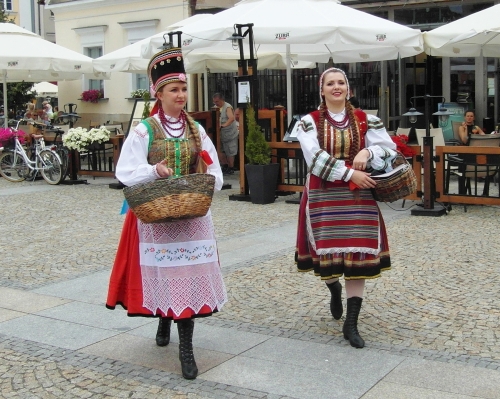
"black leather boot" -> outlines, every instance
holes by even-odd
[[[198,369],[195,361],[193,352],[192,339],[194,328],[194,322],[191,318],[186,320],[181,320],[177,322],[178,331],[179,335],[179,357],[181,364],[182,374],[185,379],[195,379],[198,374]]]
[[[161,347],[166,346],[169,344],[170,340],[171,320],[169,319],[160,317],[159,319],[159,323],[157,332],[156,337],[156,344]]]
[[[344,338],[349,341],[351,346],[357,348],[363,348],[365,344],[364,340],[361,338],[357,329],[357,323],[363,299],[358,297],[347,298],[347,308],[346,319],[343,326],[343,330]]]
[[[331,293],[331,297],[330,308],[332,315],[334,319],[339,320],[343,314],[342,295],[341,297],[342,291],[342,287],[341,282],[337,281],[331,284],[326,284]]]

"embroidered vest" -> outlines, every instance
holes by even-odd
[[[200,137],[198,129],[191,131],[190,125],[196,126],[196,123],[192,120],[190,116],[186,114],[188,121],[185,134],[182,138],[167,138],[163,129],[154,117],[150,117],[141,122],[148,128],[149,138],[149,142],[148,163],[153,165],[165,159],[167,160],[167,167],[174,169],[175,175],[182,175],[194,173],[198,159],[198,155],[201,149],[197,147],[196,140],[196,136]],[[201,144],[201,137],[199,140]]]
[[[331,126],[325,121],[325,126],[321,127],[319,125],[319,110],[309,113],[315,122],[318,134],[324,134],[324,145],[323,149],[336,159],[343,160],[349,160],[349,154],[352,143],[352,132],[350,127],[343,129],[338,129]],[[359,109],[355,109],[354,114],[359,134],[360,134],[360,149],[365,148],[365,137],[367,130],[367,118],[366,113]]]

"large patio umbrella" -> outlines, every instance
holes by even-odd
[[[95,71],[108,72],[123,72],[146,73],[150,57],[141,55],[142,48],[148,45],[153,38],[162,45],[165,36],[170,32],[175,31],[188,24],[197,22],[212,16],[212,14],[197,14],[170,25],[163,31],[154,35],[106,54],[93,60]],[[168,35],[165,39],[168,40]]]
[[[268,54],[279,50],[290,58],[300,61],[318,62],[327,63],[331,57],[335,63],[377,61],[412,56],[423,52],[423,39],[420,30],[413,29],[340,4],[337,0],[242,0],[234,6],[196,24],[191,24],[182,28],[183,55],[190,61],[208,59],[217,53],[217,48],[228,47],[227,38],[235,33],[234,24],[253,24],[253,36],[260,68],[260,58],[262,54]],[[286,61],[287,73],[287,91],[291,94],[291,63]],[[149,45],[152,47],[162,44],[155,38]],[[291,109],[291,95],[288,95],[288,109]]]
[[[424,44],[426,53],[433,56],[464,57],[475,57],[479,56],[492,57],[500,57],[500,4],[480,11],[424,33]]]
[[[186,26],[211,18],[214,14],[197,14],[170,25],[163,31],[97,58],[93,61],[95,70],[103,72],[122,72],[145,73],[150,59],[159,49],[164,42],[169,40],[168,33],[176,31]],[[208,69],[212,72],[231,72],[237,70],[238,52],[233,50],[229,41],[222,46],[217,46],[216,51],[202,57],[196,54],[192,57],[188,55],[184,57],[186,73],[204,73]],[[286,69],[285,53],[282,48],[266,54],[260,54],[259,63],[262,68],[277,69]],[[313,67],[314,63],[294,61],[293,67]]]
[[[98,79],[104,79],[101,73],[94,74],[92,59],[79,53],[48,41],[36,34],[10,23],[0,23],[0,72],[3,83],[3,95],[5,113],[8,113],[7,94],[7,82],[31,82],[73,80],[79,78],[85,73]],[[8,118],[5,118],[5,127],[8,127]]]

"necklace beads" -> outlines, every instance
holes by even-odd
[[[185,112],[181,112],[180,117],[176,120],[169,121],[166,116],[161,106],[158,111],[159,118],[163,128],[170,136],[175,138],[179,138],[183,136],[185,132],[186,122],[186,117],[184,113]],[[180,122],[180,126],[174,126],[179,124]]]
[[[349,116],[347,112],[341,121],[337,121],[333,119],[328,110],[325,110],[325,118],[330,125],[338,129],[345,129],[349,124]]]

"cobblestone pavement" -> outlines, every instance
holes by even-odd
[[[447,216],[437,218],[409,217],[407,211],[387,219],[393,270],[384,273],[382,278],[368,281],[360,319],[360,332],[372,348],[415,357],[500,369],[499,320],[498,294],[500,290],[498,224],[500,209],[496,207],[469,206],[466,211],[457,205]],[[11,183],[0,178],[0,286],[26,290],[111,269],[123,219],[119,213],[123,197],[121,191],[108,189],[109,180],[89,180],[89,185],[49,186],[44,181]],[[0,335],[0,396],[7,398],[74,398],[153,397],[157,398],[280,397],[200,380],[187,384],[181,377],[113,360],[87,355]],[[230,300],[220,314],[202,321],[208,324],[335,345],[343,341],[340,321],[333,321],[328,310],[329,297],[323,283],[310,273],[297,273],[293,261],[293,241],[288,250],[281,250],[223,270]],[[296,220],[298,205],[284,202],[290,197],[281,197],[272,205],[260,206],[245,202],[228,201],[228,195],[238,193],[233,189],[216,193],[212,208],[217,235],[220,242],[283,225],[289,226]]]

